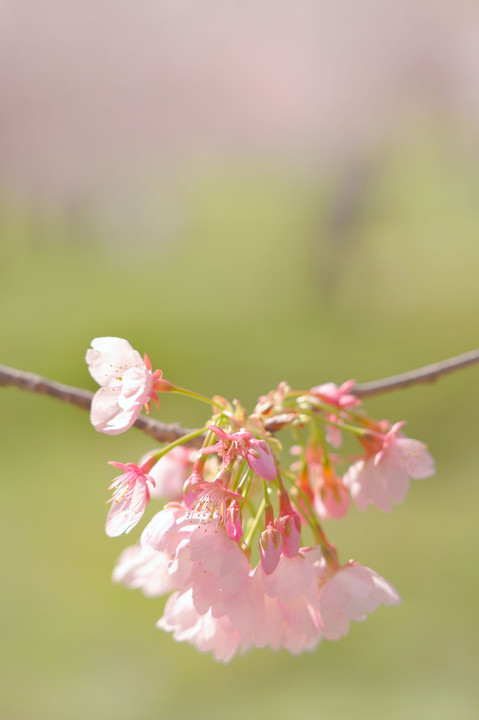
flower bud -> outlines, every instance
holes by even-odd
[[[280,558],[283,547],[283,536],[273,525],[269,524],[261,534],[259,544],[259,549],[261,558],[261,562],[264,572],[269,576],[276,568]]]
[[[272,481],[276,478],[277,472],[274,456],[267,442],[263,440],[254,439],[249,442],[249,446],[246,455],[246,459],[251,469],[258,475],[266,481]]]
[[[299,515],[293,511],[285,515],[281,515],[276,521],[276,526],[281,533],[283,540],[283,554],[287,557],[296,557],[300,547],[300,543],[301,521]]]
[[[226,512],[225,529],[229,538],[235,541],[239,541],[243,534],[242,524],[241,523],[242,519],[240,507],[238,501],[233,500],[228,507]]]

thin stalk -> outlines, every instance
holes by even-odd
[[[191,432],[189,434],[185,435],[170,443],[166,446],[160,450],[150,455],[150,459],[156,458],[157,462],[160,459],[175,447],[186,443],[202,435],[208,430],[207,426],[199,429]]]
[[[259,524],[264,511],[266,506],[266,502],[264,498],[260,504],[258,510],[254,519],[242,544],[245,548],[249,548],[253,536]]]

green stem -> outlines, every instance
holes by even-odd
[[[371,432],[366,429],[350,425],[346,423],[338,423],[327,418],[310,411],[301,408],[301,414],[306,415],[316,420],[333,426],[343,430],[351,432],[357,435],[365,435]]]
[[[237,492],[245,485],[248,475],[248,474],[252,472],[248,467],[248,470],[243,477],[242,475],[246,464],[246,459],[243,459],[239,467],[236,477],[235,481],[233,484],[233,490]]]
[[[316,516],[309,499],[302,489],[296,485],[295,481],[291,478],[290,474],[285,472],[285,475],[295,487],[302,498],[310,515],[310,518],[307,513],[302,513],[309,525],[321,548],[324,557],[329,567],[334,570],[338,569],[339,565],[338,557],[336,549],[327,539],[323,529]]]
[[[209,405],[215,407],[221,411],[225,411],[224,407],[212,399],[199,393],[177,386],[173,385],[170,391],[175,393],[180,394],[196,399]]]
[[[242,544],[245,548],[249,547],[252,538],[259,524],[265,509],[266,503],[264,498],[260,504],[256,515]]]
[[[206,432],[208,430],[208,426],[204,426],[206,427],[201,428],[179,438],[166,446],[157,452],[153,453],[149,456],[149,460],[156,459],[157,462],[160,459],[175,447],[181,445],[190,441]]]
[[[324,465],[325,467],[329,467],[330,464],[329,459],[329,451],[323,429],[320,424],[320,420],[316,415],[313,419],[312,428],[312,437],[314,442],[318,441],[322,449]]]
[[[343,430],[351,432],[358,435],[365,435],[371,432],[364,428],[360,428],[344,423],[338,423],[330,420],[326,418],[323,418],[319,416],[318,419],[323,422]]]
[[[302,489],[296,485],[296,481],[294,477],[287,471],[283,471],[283,474],[295,488],[301,497],[305,504],[310,517],[306,513],[302,513],[308,524],[313,532],[314,536],[320,541],[320,534],[318,533],[318,529],[316,525],[316,521],[313,519],[315,515],[309,499]]]

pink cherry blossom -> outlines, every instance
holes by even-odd
[[[219,473],[214,480],[202,480],[188,485],[184,498],[186,506],[193,511],[195,516],[199,519],[207,519],[215,515],[226,521],[227,507],[233,502],[241,503],[245,500],[241,494],[228,490],[220,479],[221,475]]]
[[[184,484],[191,472],[193,464],[197,455],[197,450],[182,446],[179,446],[174,448],[157,462],[148,473],[155,481],[155,485],[151,492],[151,497],[158,498],[163,498],[167,500],[180,500],[182,496]]]
[[[341,409],[349,409],[361,404],[360,398],[348,392],[356,385],[356,380],[348,380],[338,387],[335,383],[327,383],[313,387],[308,393],[314,395],[327,404],[336,406]]]
[[[145,456],[139,464],[110,463],[123,471],[112,483],[113,495],[105,529],[111,537],[129,531],[140,521],[152,494],[171,500],[146,526],[137,545],[126,549],[117,562],[112,579],[153,597],[172,592],[157,626],[223,662],[252,647],[288,650],[292,654],[313,650],[323,639],[336,640],[349,632],[351,621],[361,621],[380,605],[398,605],[400,596],[383,577],[353,561],[341,566],[335,547],[329,541],[316,517],[341,519],[348,511],[350,493],[361,510],[373,504],[384,510],[403,500],[411,477],[422,478],[434,472],[433,460],[422,443],[404,436],[401,422],[394,425],[350,412],[359,402],[352,392],[355,382],[351,380],[338,387],[332,383],[314,387],[308,394],[283,387],[264,397],[250,417],[237,399],[231,404],[219,395],[207,401],[215,406],[201,451],[173,445]],[[97,337],[86,357],[93,377],[102,385],[92,411],[99,429],[113,434],[128,426],[158,391],[173,390],[205,400],[205,396],[170,384],[123,339]],[[355,431],[364,449],[363,456],[348,457],[352,465],[341,480],[336,467],[346,458],[327,449],[318,422],[336,423],[339,433],[328,438],[339,445],[341,430]],[[280,468],[280,443],[272,437],[267,421],[276,429],[289,426],[296,417],[301,445],[291,450],[300,457],[289,472]],[[309,525],[318,545],[301,548],[302,522]],[[205,432],[203,428],[180,439],[184,443]],[[259,562],[255,565],[249,561],[259,551]],[[243,538],[243,513],[247,532]]]
[[[110,501],[112,504],[106,521],[106,533],[111,537],[118,536],[124,532],[128,534],[141,518],[150,499],[149,486],[154,486],[154,480],[139,466],[133,463],[124,464],[116,462],[110,462],[111,465],[123,470],[123,474],[115,478],[110,487],[114,492]]]
[[[349,492],[345,487],[342,480],[337,477],[332,465],[324,465],[317,463],[308,465],[311,472],[314,492],[313,499],[314,507],[319,517],[322,519],[330,518],[335,519],[340,519],[346,514],[349,508]]]
[[[434,473],[434,461],[424,444],[416,440],[405,437],[399,430],[404,423],[398,423],[389,430],[385,436],[379,436],[379,451],[368,458],[360,460],[352,465],[345,474],[343,480],[346,487],[348,487],[356,504],[361,511],[365,511],[370,504],[374,504],[380,509],[387,512],[392,511],[392,503],[399,504],[403,502],[409,487],[409,477],[420,479],[428,477]]]
[[[114,582],[123,584],[132,589],[140,588],[147,597],[156,597],[168,593],[176,589],[174,582],[168,572],[168,567],[171,557],[166,553],[157,551],[148,544],[130,546],[124,550],[120,556],[114,569],[112,577]]]
[[[163,615],[157,623],[157,627],[173,634],[174,639],[179,642],[187,642],[193,645],[201,652],[212,652],[215,660],[225,663],[229,663],[236,653],[247,651],[252,644],[247,634],[234,627],[227,615],[217,618],[213,617],[211,611],[201,614],[196,610],[193,598],[193,591],[189,589],[182,593],[176,592],[167,601]]]
[[[188,509],[184,503],[177,503],[173,502],[165,505],[163,509],[154,515],[141,534],[140,541],[141,545],[149,545],[158,551],[166,553],[173,557],[181,540],[192,532],[193,527],[188,515]]]
[[[320,518],[323,519],[329,518],[336,519],[341,519],[348,511],[350,503],[348,490],[344,486],[342,482],[338,479],[335,485],[323,484],[318,486],[314,494],[314,507]]]
[[[253,616],[253,644],[258,647],[269,647],[274,650],[284,648],[293,654],[312,650],[318,645],[322,638],[319,613],[316,606],[318,595],[318,586],[314,563],[319,550],[306,548],[300,551],[296,557],[288,558],[283,555],[274,571],[270,574],[266,574],[260,565],[253,571],[251,584],[256,587],[256,610]]]
[[[187,529],[191,528],[191,532],[179,544],[169,570],[179,589],[191,588],[194,605],[198,613],[204,614],[210,610],[213,616],[218,618],[228,613],[231,606],[237,603],[247,590],[249,566],[246,556],[237,543],[229,538],[222,523],[219,518],[211,518],[207,523],[187,525],[187,518],[183,521]]]
[[[320,584],[319,595],[316,603],[321,619],[321,631],[328,640],[337,640],[348,633],[351,620],[360,622],[366,618],[366,614],[374,612],[380,604],[388,606],[397,605],[401,602],[398,593],[386,580],[371,569],[351,561],[331,574],[324,574]]]
[[[150,400],[158,401],[155,391],[160,386],[162,373],[159,369],[152,373],[150,361],[146,355],[143,360],[125,339],[112,337],[99,337],[92,341],[92,348],[87,351],[86,358],[91,376],[102,386],[93,397],[91,408],[91,421],[96,430],[111,435],[119,434],[131,427],[139,416],[143,406],[149,407]]]
[[[248,585],[249,565],[246,556],[236,541],[231,539],[228,535],[221,517],[216,513],[207,518],[203,513],[188,508],[184,503],[171,503],[156,515],[142,533],[141,542],[169,555],[168,572],[175,587],[183,591],[191,588],[193,600],[198,613],[203,614],[211,609],[213,617],[222,617],[244,594]]]

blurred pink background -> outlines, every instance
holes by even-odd
[[[260,157],[291,161],[312,166],[363,160],[432,115],[467,144],[477,147],[479,119],[479,4],[465,0],[449,1],[405,0],[388,4],[379,0],[294,1],[274,0],[234,3],[215,0],[162,2],[114,0],[0,0],[0,189],[5,193],[41,202],[69,203],[84,199],[110,182],[121,167],[122,183],[137,189],[153,175],[170,174],[180,167],[222,159]]]

